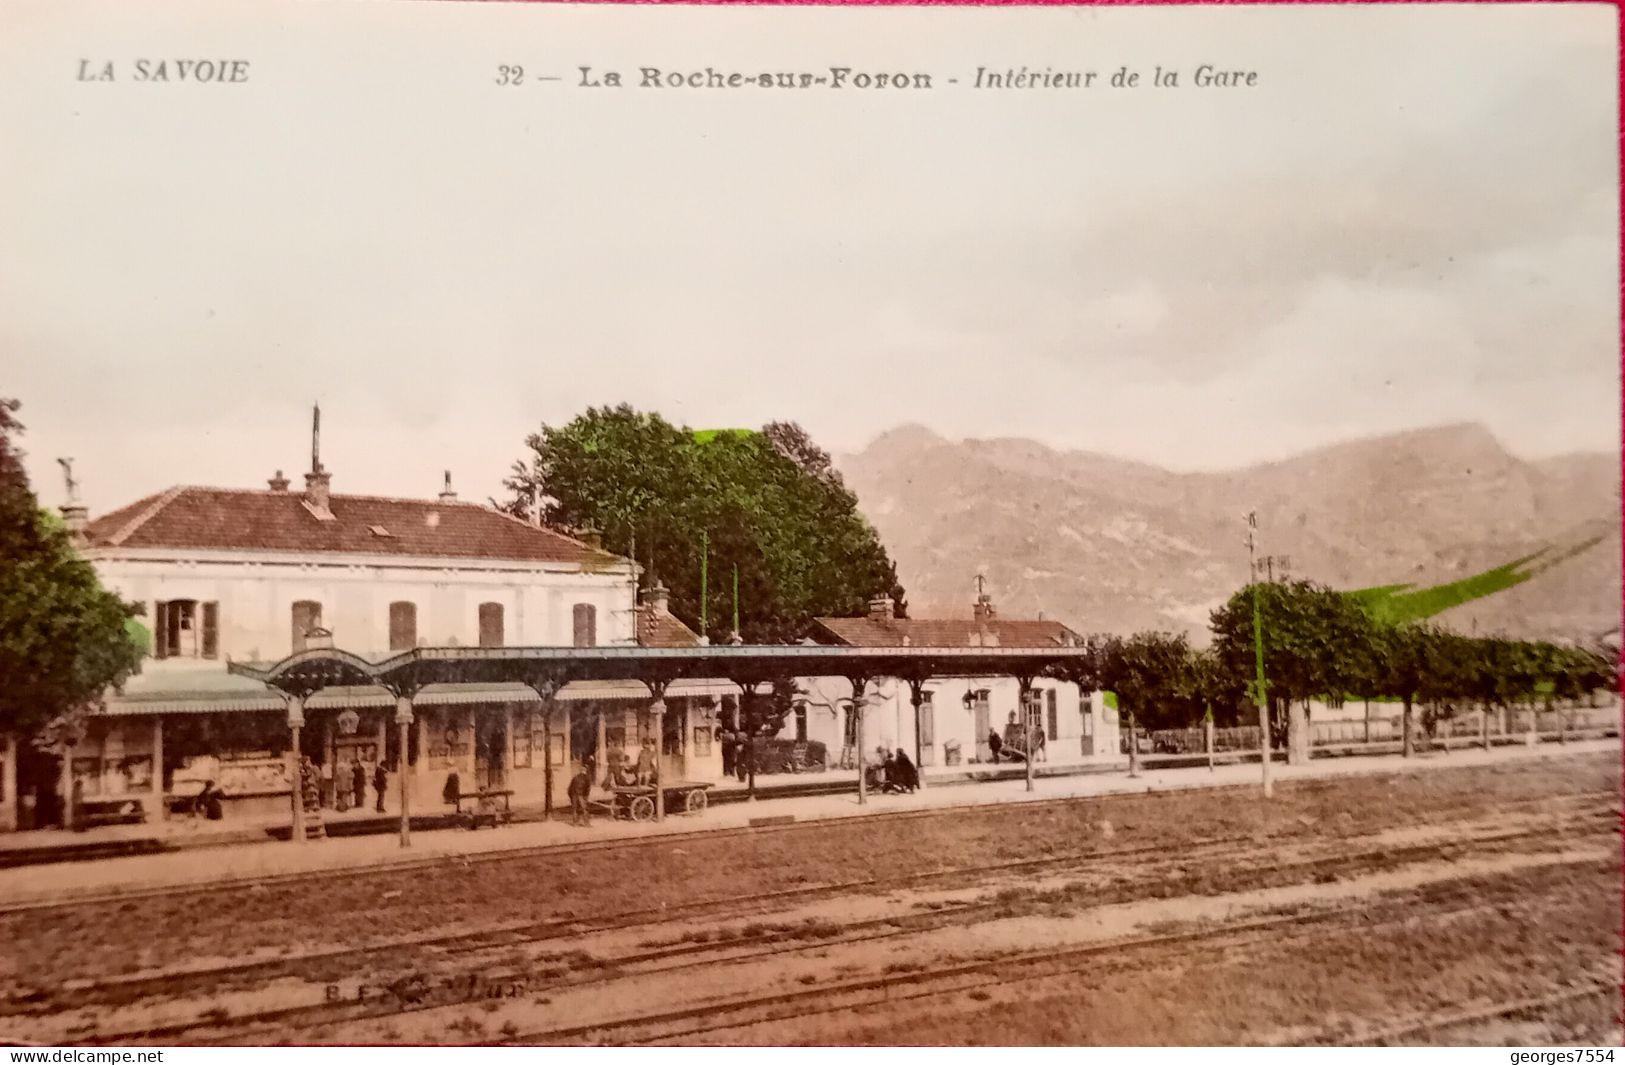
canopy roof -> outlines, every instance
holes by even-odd
[[[1089,652],[1083,647],[858,647],[813,645],[755,646],[639,647],[419,648],[374,661],[339,649],[307,649],[274,663],[228,662],[229,671],[293,694],[308,695],[336,685],[376,685],[399,694],[413,694],[429,684],[523,683],[550,693],[571,681],[638,681],[659,686],[684,678],[715,678],[746,685],[805,676],[835,676],[865,680],[888,676],[918,682],[941,676],[1064,676],[1085,665]]]

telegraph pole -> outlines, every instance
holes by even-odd
[[[1247,545],[1249,553],[1249,581],[1251,589],[1255,653],[1255,691],[1260,727],[1262,785],[1264,797],[1269,799],[1273,794],[1271,775],[1271,744],[1268,697],[1264,666],[1263,634],[1256,560],[1256,512],[1249,512],[1247,519],[1248,526]]]

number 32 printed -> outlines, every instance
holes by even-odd
[[[523,82],[524,74],[523,67],[516,65],[499,65],[496,82],[499,86],[518,85]]]

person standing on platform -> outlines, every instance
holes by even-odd
[[[651,740],[645,739],[640,750],[636,765],[636,782],[640,787],[653,783],[655,762]]]
[[[593,771],[593,762],[589,759],[582,762],[577,773],[571,780],[566,791],[571,805],[572,825],[591,827],[591,821],[588,803]]]
[[[334,773],[335,795],[335,810],[340,813],[347,812],[350,806],[350,789],[345,786],[349,776],[349,767],[347,762],[340,762],[335,767]]]
[[[996,764],[1000,762],[1003,743],[1002,739],[996,730],[990,729],[988,734],[987,741],[990,752],[991,761]]]
[[[325,756],[320,768],[320,804],[322,808],[329,808],[333,806],[335,800],[334,779],[334,770],[332,760]]]
[[[353,806],[358,809],[365,809],[366,772],[363,764],[359,761],[353,764],[351,780],[353,795]]]
[[[376,812],[385,813],[385,798],[388,780],[388,772],[384,764],[381,760],[375,767],[373,778],[373,784],[376,797]]]

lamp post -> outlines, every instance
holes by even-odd
[[[1248,533],[1246,541],[1249,553],[1249,583],[1251,592],[1255,651],[1255,692],[1260,728],[1262,786],[1264,797],[1269,799],[1273,794],[1271,771],[1271,743],[1267,683],[1265,678],[1262,622],[1255,556],[1256,511],[1247,514]]]

